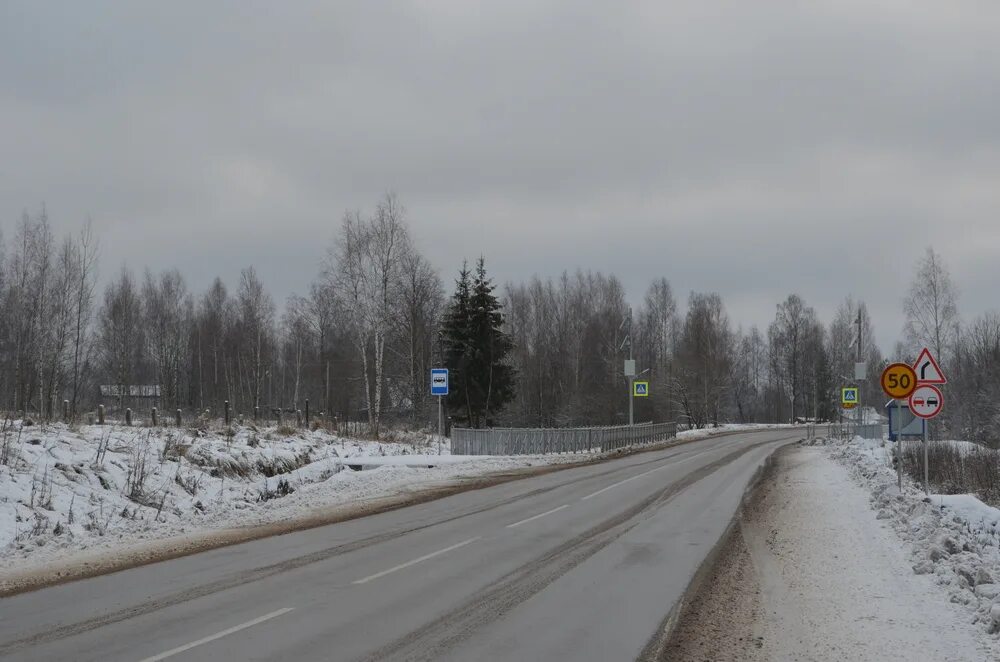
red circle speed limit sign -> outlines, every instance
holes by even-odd
[[[905,399],[911,395],[917,386],[917,377],[913,368],[907,364],[903,363],[895,363],[886,367],[881,377],[881,384],[883,389],[888,396],[898,400]]]
[[[909,398],[909,408],[913,415],[923,419],[930,419],[936,417],[941,411],[943,407],[943,394],[937,387],[927,384],[922,384],[913,391]]]

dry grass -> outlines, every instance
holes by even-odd
[[[971,450],[961,449],[952,444],[941,442],[930,442],[928,448],[929,468],[928,475],[932,491],[943,494],[954,494],[973,493],[986,503],[1000,506],[1000,451],[983,447]],[[921,443],[904,443],[903,454],[903,470],[921,485],[923,481],[923,448]]]

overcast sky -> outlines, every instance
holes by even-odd
[[[0,223],[8,239],[22,211],[46,204],[54,228],[74,232],[89,215],[102,236],[102,276],[114,275],[124,261],[135,270],[179,267],[198,292],[217,274],[233,285],[242,266],[255,264],[277,301],[307,288],[346,208],[368,210],[387,189],[400,195],[418,245],[450,282],[463,257],[483,255],[498,282],[581,267],[617,273],[636,303],[652,278],[666,275],[683,300],[691,290],[719,291],[736,323],[767,325],[779,300],[797,291],[827,319],[848,293],[868,301],[882,348],[889,349],[902,328],[901,299],[917,258],[931,243],[941,252],[960,289],[963,318],[999,306],[1000,203],[1000,2],[930,2],[539,2],[327,2],[0,2]]]

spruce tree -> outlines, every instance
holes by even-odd
[[[449,392],[446,401],[449,412],[454,412],[458,419],[467,418],[468,410],[466,400],[466,367],[468,363],[470,336],[469,338],[470,301],[471,297],[470,284],[470,274],[464,261],[456,283],[456,289],[442,325],[442,332],[444,343],[445,364],[449,371]]]
[[[494,293],[495,287],[486,274],[484,259],[480,257],[472,283],[468,269],[464,263],[456,284],[456,291],[445,320],[443,330],[446,347],[446,363],[450,373],[449,410],[454,411],[459,419],[474,427],[492,425],[495,416],[513,399],[513,370],[506,358],[514,345],[503,329],[502,306]]]

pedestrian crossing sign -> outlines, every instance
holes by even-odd
[[[858,393],[859,389],[856,387],[844,387],[842,390],[842,404],[856,405],[858,402]]]
[[[649,393],[649,382],[645,381],[637,381],[633,383],[633,395],[636,397],[648,397]]]

